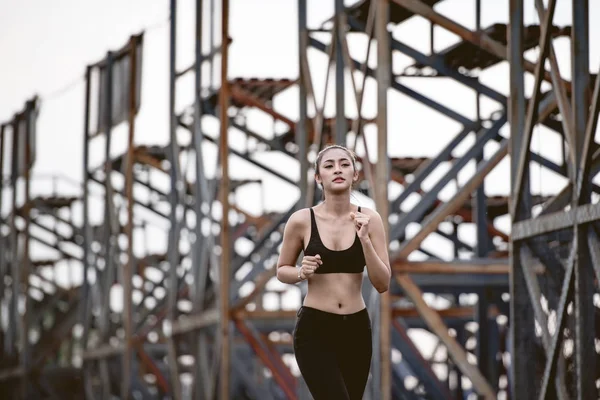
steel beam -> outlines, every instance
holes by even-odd
[[[342,23],[342,16],[344,12],[344,0],[335,0],[335,17],[337,21],[337,28],[334,32],[333,40],[335,41],[335,102],[336,106],[335,123],[335,143],[346,146],[346,135],[348,131],[347,122],[345,116],[345,71],[342,42],[344,33],[342,33],[345,27]]]
[[[517,398],[534,398],[536,391],[532,374],[534,370],[534,360],[532,352],[534,345],[533,338],[531,334],[533,327],[533,309],[527,295],[527,285],[523,271],[524,267],[520,255],[519,244],[511,237],[512,250],[511,257],[510,293],[511,297],[511,323],[512,343],[511,354],[512,358],[511,367],[511,395]],[[509,116],[511,131],[511,184],[516,182],[519,169],[517,155],[523,153],[521,135],[525,128],[525,114],[523,40],[523,0],[510,0],[510,25],[508,41],[509,47],[510,81],[511,95],[509,105]],[[511,210],[514,223],[527,217],[523,215],[514,215],[515,210],[514,206]],[[527,210],[524,206],[519,212]],[[519,198],[519,203],[524,200]]]
[[[389,45],[389,34],[387,27],[389,20],[389,0],[378,0],[377,7],[375,13],[375,35],[377,42],[377,144],[376,185],[373,192],[377,209],[384,223],[385,238],[390,238],[389,223],[389,211],[388,188],[390,173],[390,163],[388,153],[388,120],[387,115],[388,105],[387,98],[391,80],[392,62]],[[392,383],[391,378],[391,316],[389,311],[391,307],[391,299],[389,290],[380,295],[379,303],[380,307],[379,329],[380,337],[379,349],[381,400],[390,400]]]
[[[452,398],[447,388],[443,386],[434,372],[433,373],[432,367],[422,355],[417,347],[413,344],[411,339],[408,334],[408,330],[403,321],[399,319],[396,319],[392,322],[393,326],[392,334],[394,347],[398,349],[402,354],[403,358],[409,363],[414,374],[424,386],[427,392],[432,398],[441,399],[450,399]]]
[[[592,223],[600,219],[600,204],[588,204],[577,206],[576,208],[566,211],[560,211],[535,217],[535,218],[518,221],[514,223],[511,235],[514,240],[525,240],[537,236],[546,234],[571,227],[576,223],[580,225]]]
[[[183,213],[181,209],[181,193],[184,187],[180,172],[179,147],[177,135],[177,117],[175,108],[176,90],[177,22],[178,13],[177,0],[170,0],[169,58],[169,145],[168,158],[170,165],[169,171],[171,188],[170,199],[170,227],[168,247],[168,260],[170,265],[167,296],[167,317],[169,321],[174,321],[178,313],[176,304],[178,291],[178,279],[177,268],[180,264],[179,244],[181,231],[181,218]],[[178,365],[176,347],[172,335],[168,335],[167,344],[167,357],[168,361],[172,396],[176,400],[181,400],[182,391]]]
[[[589,117],[589,90],[590,84],[589,61],[589,4],[587,0],[572,0],[572,34],[571,39],[573,86],[572,97],[574,148],[575,156],[572,165],[572,182],[578,190],[573,191],[572,207],[589,204],[591,200],[590,177],[584,175],[587,154],[583,152],[590,147],[591,135],[586,135],[586,127]],[[595,331],[595,321],[593,299],[595,291],[593,274],[587,237],[588,225],[583,227],[577,218],[573,223],[575,256],[574,265],[574,305],[575,327],[574,343],[575,363],[575,383],[578,399],[584,399],[599,394],[595,382],[597,378],[596,372],[595,335],[589,334]]]
[[[299,182],[300,194],[299,204],[303,205],[307,204],[308,180],[308,173],[309,169],[308,158],[308,120],[307,114],[308,110],[307,97],[307,88],[306,75],[302,70],[307,63],[306,59],[307,55],[308,42],[307,21],[307,4],[306,0],[298,0],[298,49],[299,69],[300,70],[298,82],[299,94],[299,119],[296,125],[296,137],[298,148],[298,156],[300,172]]]
[[[137,89],[136,80],[138,64],[137,55],[137,38],[133,37],[129,43],[131,53],[130,70],[128,71],[130,75],[128,124],[129,126],[126,163],[125,182],[125,189],[127,201],[127,223],[125,230],[127,241],[127,261],[125,265],[121,270],[121,280],[123,287],[123,322],[125,334],[125,350],[123,354],[123,381],[121,393],[122,397],[126,398],[129,394],[130,390],[132,371],[132,350],[131,339],[133,336],[133,326],[132,281],[134,268],[133,237],[134,225],[133,200],[133,175],[134,153],[135,120],[136,110],[136,95]]]
[[[465,351],[448,332],[448,330],[439,315],[426,304],[419,289],[410,279],[406,274],[395,275],[395,279],[402,285],[403,289],[412,300],[419,311],[419,313],[426,322],[429,327],[442,341],[446,346],[452,358],[463,374],[469,378],[478,394],[487,399],[495,399],[496,395],[489,383],[477,368],[468,361]]]
[[[530,145],[533,132],[533,128],[538,118],[537,114],[539,101],[541,96],[540,90],[542,81],[542,74],[545,69],[545,63],[548,52],[549,44],[552,39],[550,35],[556,2],[556,0],[550,0],[548,12],[545,15],[542,28],[539,59],[535,69],[535,78],[532,99],[529,101],[523,134],[520,138],[522,140],[519,153],[512,153],[513,157],[518,155],[518,170],[516,171],[515,182],[513,189],[511,207],[513,208],[512,215],[518,215],[520,206],[525,206],[520,200],[522,191],[526,181],[525,174],[525,169],[528,168],[530,151]],[[512,140],[518,140],[517,138],[511,136]]]
[[[228,55],[229,15],[229,0],[221,0],[221,42],[222,46],[221,59],[221,86],[219,98],[219,119],[220,125],[219,150],[221,165],[220,199],[222,211],[220,237],[220,245],[221,251],[220,258],[219,291],[220,326],[220,356],[219,393],[221,399],[228,399],[230,395],[230,369],[231,351],[230,334],[231,330],[229,317],[230,289],[230,263],[232,243],[230,239],[229,214],[230,207],[229,200],[229,147],[228,124],[229,120],[228,113],[230,92],[228,77],[228,65],[229,59]]]

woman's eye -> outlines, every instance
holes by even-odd
[[[324,168],[330,168],[333,166],[331,165],[328,165],[324,166]]]

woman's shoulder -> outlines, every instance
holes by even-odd
[[[289,218],[287,223],[289,224],[298,225],[305,225],[310,219],[310,208],[304,208],[294,211]]]

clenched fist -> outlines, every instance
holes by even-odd
[[[370,216],[367,215],[360,212],[354,212],[350,214],[355,226],[358,235],[360,239],[367,239],[369,232],[369,224]]]
[[[318,254],[314,256],[304,256],[302,260],[301,266],[299,272],[299,277],[303,280],[307,279],[313,275],[317,269],[322,263],[321,257]]]

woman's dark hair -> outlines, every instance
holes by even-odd
[[[325,152],[332,149],[340,149],[347,153],[351,160],[353,167],[354,171],[358,170],[356,169],[356,159],[354,153],[345,147],[340,145],[334,144],[335,145],[330,145],[321,150],[317,155],[314,166],[316,174],[320,174],[319,167],[320,162],[321,162]]]

